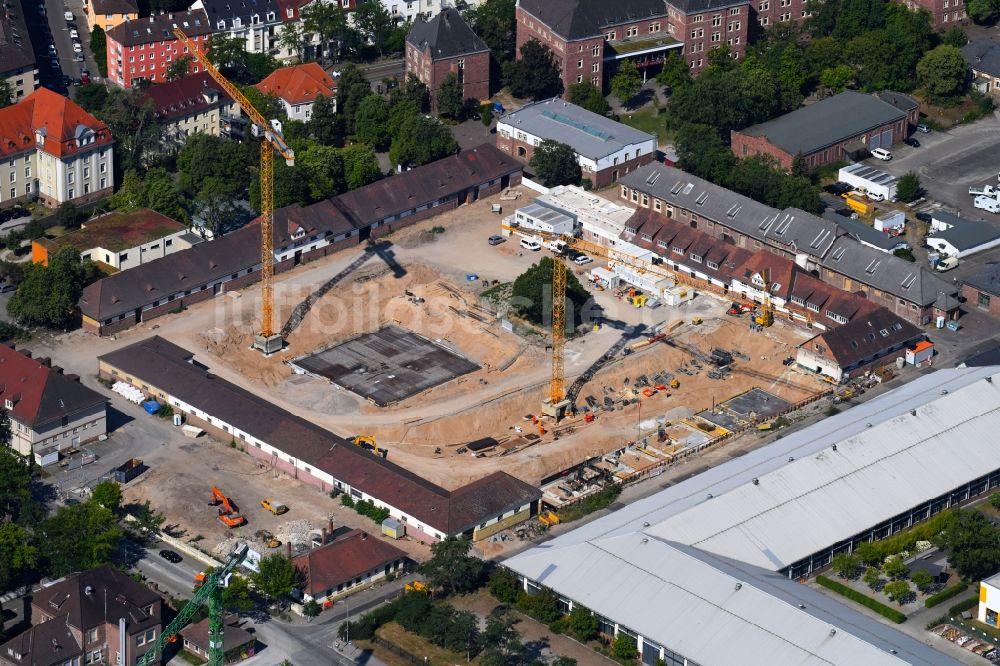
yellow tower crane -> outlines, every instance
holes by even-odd
[[[542,402],[542,412],[558,420],[563,416],[569,405],[566,399],[564,369],[565,319],[566,267],[563,257],[557,254],[553,257],[552,304],[552,315],[551,319],[552,335],[552,355],[550,388],[548,400]]]
[[[196,58],[209,74],[240,106],[257,128],[263,138],[260,147],[260,191],[261,271],[262,305],[260,332],[254,336],[254,347],[265,354],[281,351],[284,339],[273,328],[273,273],[274,267],[273,234],[273,154],[275,150],[283,157],[289,166],[293,166],[295,159],[294,152],[283,139],[278,121],[268,121],[251,103],[238,87],[223,76],[202,51],[180,28],[174,28],[173,33],[187,48],[187,52]]]

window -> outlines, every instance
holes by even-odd
[[[661,23],[657,22],[649,23],[649,27],[648,31],[651,33],[657,33],[661,31]]]
[[[652,238],[650,234],[646,233],[641,233],[643,234],[640,234],[642,240],[647,242],[651,242]]]
[[[846,324],[849,320],[847,318],[830,310],[827,310],[826,315],[829,318],[842,324]],[[813,307],[809,307],[810,311]]]
[[[628,29],[626,34],[628,38],[634,37],[638,35],[638,26],[630,26]]]
[[[984,309],[989,309],[990,303],[990,295],[985,293],[979,292],[977,302],[978,307]]]
[[[581,75],[577,75],[576,80],[577,83],[582,83],[583,81],[583,76]]]
[[[719,268],[719,264],[713,261],[707,261],[706,264],[710,269],[714,270],[718,270]]]
[[[702,263],[703,259],[702,255],[691,253],[690,256],[691,260],[698,263]]]
[[[583,67],[584,62],[581,58],[577,61],[577,65],[578,69],[582,69]]]
[[[592,85],[597,86],[599,86],[599,77],[592,77],[591,81]]]
[[[87,631],[86,642],[91,643],[98,641],[98,629],[94,628]]]
[[[731,32],[735,31],[739,31],[741,27],[741,23],[737,21],[738,22],[731,22],[728,26],[728,30]]]
[[[599,70],[599,63],[593,63],[592,66],[592,71],[593,73],[597,73]]]
[[[716,43],[721,41],[721,33],[719,32],[713,32],[711,38],[711,42]]]
[[[703,22],[704,20],[704,15],[697,15],[692,18],[692,22],[697,23]]]
[[[605,36],[608,41],[614,41],[616,38],[616,31],[609,31]]]
[[[136,642],[137,646],[142,646],[152,642],[155,640],[155,629],[151,629],[136,636]]]
[[[715,15],[712,19],[712,26],[715,27],[721,26],[721,23],[722,19],[721,15]]]
[[[597,57],[600,55],[600,46],[595,44],[592,48],[592,56]]]
[[[769,8],[769,2],[767,1],[763,1],[765,2],[760,2],[758,7],[759,11],[767,11]]]
[[[738,7],[734,7],[730,9],[730,15],[732,16],[741,14],[740,13],[740,8]]]
[[[654,199],[653,206],[654,210],[658,211],[658,212],[662,210],[662,202],[658,199]]]

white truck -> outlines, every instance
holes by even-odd
[[[556,239],[557,240],[551,240],[544,243],[544,247],[555,254],[560,255],[564,254],[568,248],[568,244],[564,241]]]
[[[980,187],[973,186],[969,188],[969,194],[972,195],[993,197],[996,198],[1000,193],[1000,189],[999,189],[987,184]]]
[[[977,209],[987,210],[986,211],[994,213],[1000,213],[1000,199],[990,196],[980,195],[975,198],[974,205]]]

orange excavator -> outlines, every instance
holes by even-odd
[[[238,527],[243,525],[247,522],[244,516],[240,514],[237,506],[217,487],[213,486],[211,490],[212,494],[212,499],[209,503],[214,506],[221,506],[218,510],[218,519],[228,527]]]

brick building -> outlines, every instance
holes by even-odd
[[[830,163],[864,157],[874,148],[887,148],[908,136],[909,126],[918,120],[917,102],[908,96],[892,92],[871,95],[854,91],[846,91],[746,129],[731,131],[731,147],[735,157],[742,158],[760,154],[772,156],[782,168],[789,170],[796,155],[801,155],[810,169]]]
[[[66,97],[41,87],[17,103],[0,110],[0,202],[5,203],[37,197],[44,206],[55,207],[64,202],[83,204],[111,194],[114,180],[113,138],[108,127]]]
[[[108,565],[71,575],[35,592],[31,598],[30,615],[31,627],[0,646],[0,666],[32,666],[44,664],[52,666],[79,666],[83,664],[116,664],[131,666],[148,651],[160,634],[163,622],[163,602],[160,596],[145,586],[132,580],[127,574]]]
[[[463,99],[484,100],[490,97],[490,52],[488,47],[472,30],[456,9],[449,8],[443,10],[432,19],[426,21],[418,19],[408,33],[405,46],[405,64],[407,74],[413,74],[430,89],[432,106],[436,109],[438,91],[449,74],[455,74],[463,89]]]
[[[765,29],[778,24],[793,22],[800,23],[808,17],[807,0],[752,0],[750,7],[753,19],[761,28]]]
[[[965,7],[965,0],[903,0],[903,4],[909,9],[915,11],[922,9],[930,12],[932,19],[932,28],[939,30],[945,30],[954,25],[965,25],[969,23]]]
[[[654,75],[672,50],[678,50],[695,74],[707,65],[706,53],[717,45],[729,44],[734,58],[742,57],[745,52],[750,19],[749,0],[620,0],[614,3],[600,0],[520,0],[516,10],[518,48],[533,38],[550,47],[560,66],[564,88],[579,82],[591,82],[604,91],[620,60],[631,59],[646,77]]]
[[[968,43],[962,48],[962,52],[972,72],[973,78],[972,84],[982,93],[990,95],[996,100],[1000,100],[1000,41],[990,38],[981,38]]]
[[[338,598],[357,592],[383,580],[389,574],[400,574],[408,562],[407,553],[388,542],[359,529],[351,529],[329,541],[312,548],[307,553],[294,557],[293,564],[301,573],[305,584],[302,590],[303,601],[330,602]]]
[[[184,56],[188,51],[187,47],[179,43],[173,33],[174,28],[181,28],[202,53],[206,51],[212,31],[205,10],[198,9],[188,11],[158,15],[121,23],[107,33],[107,55],[108,77],[122,87],[133,88],[143,81],[162,83],[166,81],[166,71],[172,62]],[[202,69],[197,60],[193,59],[189,65],[189,73],[197,73]]]
[[[505,114],[498,121],[496,135],[497,148],[526,162],[530,162],[536,146],[548,139],[569,145],[575,152],[582,171],[582,178],[589,179],[594,186],[600,188],[617,181],[619,177],[653,160],[657,146],[656,137],[557,98],[525,105],[516,111]]]
[[[1000,266],[994,265],[965,279],[961,288],[961,294],[968,308],[975,308],[994,316],[1000,316]]]

